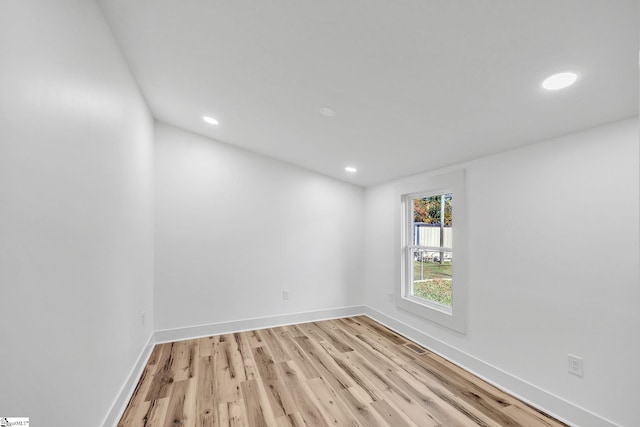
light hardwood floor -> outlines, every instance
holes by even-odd
[[[366,316],[309,323],[161,344],[155,347],[118,427],[237,426],[257,427],[312,426],[426,426],[565,426],[414,343],[404,338]]]

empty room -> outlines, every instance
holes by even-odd
[[[640,200],[638,0],[353,0],[157,0],[1,0],[0,11],[0,427],[186,427],[409,426],[640,427]]]

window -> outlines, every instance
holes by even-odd
[[[401,189],[401,217],[400,221],[401,235],[401,250],[399,255],[400,271],[400,298],[395,298],[399,307],[460,332],[465,331],[466,293],[466,279],[465,275],[466,255],[466,214],[464,184],[464,170],[425,178],[419,182],[404,185]]]
[[[453,197],[452,193],[434,195],[428,194],[406,196],[405,206],[411,211],[406,213],[411,224],[411,242],[405,246],[408,272],[409,277],[407,294],[425,301],[451,308],[453,283],[452,272],[452,231],[453,227],[452,208]]]

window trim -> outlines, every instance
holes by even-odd
[[[466,215],[465,171],[463,169],[437,175],[423,176],[404,182],[396,187],[396,193],[399,197],[400,207],[397,211],[396,229],[397,233],[396,245],[397,282],[394,299],[397,307],[401,309],[464,334],[466,329],[467,293],[467,274]],[[412,197],[427,195],[447,194],[452,192],[453,196],[452,212],[454,228],[452,250],[455,261],[452,265],[453,287],[451,308],[428,300],[411,295],[410,273],[408,260],[409,254],[408,247],[412,245],[412,226],[413,220]]]

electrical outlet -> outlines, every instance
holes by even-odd
[[[388,293],[388,300],[389,302],[393,302],[394,300],[394,296],[393,292],[389,292],[391,293]]]
[[[581,357],[569,354],[568,355],[568,372],[579,377],[583,377],[583,360]]]
[[[142,311],[141,314],[141,326],[144,326],[145,325],[146,315],[145,311]]]
[[[282,293],[282,299],[284,300],[288,300],[289,298],[289,291],[287,290],[283,290]]]

